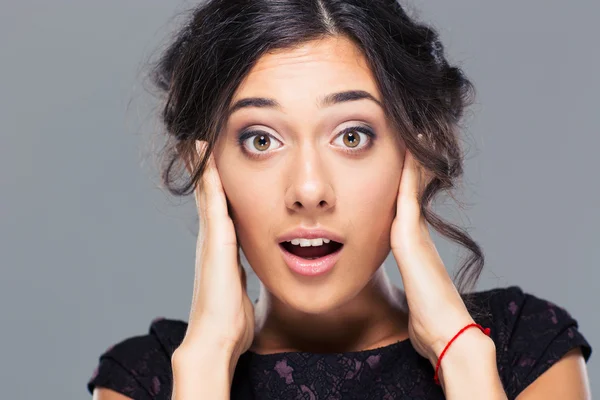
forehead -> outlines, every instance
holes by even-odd
[[[380,100],[379,93],[375,79],[364,55],[358,46],[350,40],[344,37],[328,37],[323,39],[303,43],[295,48],[279,50],[275,52],[268,53],[259,58],[234,95],[234,99],[262,94],[279,95],[282,99],[290,95],[290,90],[296,91],[292,94],[297,98],[304,93],[313,97],[318,93],[329,92],[351,88],[365,90],[371,93]]]

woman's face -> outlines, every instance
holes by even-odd
[[[279,106],[246,106],[232,113],[217,143],[215,158],[226,196],[229,200],[239,242],[251,266],[270,294],[293,309],[313,314],[326,312],[351,300],[365,288],[390,251],[389,235],[394,214],[403,161],[404,150],[378,102],[383,102],[376,83],[363,55],[352,42],[344,38],[330,38],[304,44],[296,49],[267,54],[260,58],[236,92],[231,105],[245,98],[269,98]],[[326,273],[316,276],[305,276],[292,271],[284,261],[278,238],[296,227],[323,228],[338,234],[344,241],[337,264]],[[368,92],[375,100],[363,99],[321,104],[326,95],[351,90]],[[255,135],[243,137],[240,145],[240,135],[253,131]],[[357,128],[341,135],[343,130],[351,127]]]

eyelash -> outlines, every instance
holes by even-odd
[[[358,132],[367,135],[369,139],[367,142],[368,144],[361,147],[360,150],[341,149],[346,153],[353,155],[357,155],[371,148],[373,141],[376,137],[376,134],[369,128],[362,126],[353,126],[343,129],[336,137],[336,138],[350,132]],[[256,159],[264,157],[264,155],[250,152],[245,149],[244,142],[248,139],[255,136],[262,135],[269,136],[270,138],[279,141],[274,136],[266,132],[259,130],[252,130],[240,134],[238,138],[238,144],[244,153],[250,157]]]

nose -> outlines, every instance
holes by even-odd
[[[288,187],[285,194],[285,202],[288,209],[298,213],[304,213],[308,216],[311,216],[326,212],[334,207],[336,202],[336,197],[333,189],[330,183],[330,176],[317,151],[312,148],[305,147],[305,151],[299,153],[292,164],[290,175],[291,183]]]

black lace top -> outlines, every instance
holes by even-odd
[[[334,399],[444,399],[443,392],[433,381],[434,369],[429,361],[417,354],[408,339],[376,349],[354,352],[323,354],[295,352],[261,355],[248,351],[240,357],[234,376],[231,394],[231,399],[302,399],[311,400]],[[496,344],[498,370],[509,399],[513,399],[539,376],[571,349],[581,347],[585,360],[589,360],[592,350],[590,345],[579,331],[577,321],[564,309],[553,303],[524,292],[516,286],[472,293],[474,298],[489,314],[474,320],[486,327],[491,327],[491,337]],[[99,364],[86,386],[91,394],[96,386],[112,389],[134,399],[170,399],[172,388],[172,375],[170,357],[182,340],[188,325],[182,321],[158,318],[151,322],[148,334],[126,339],[108,348],[99,358]]]

